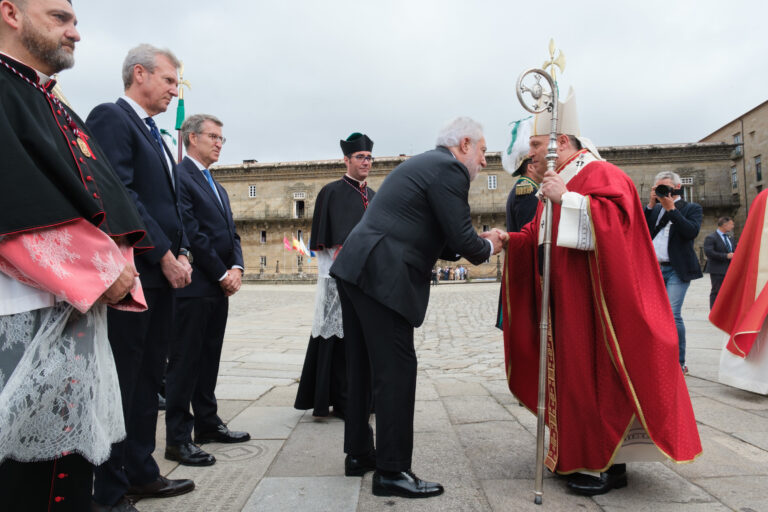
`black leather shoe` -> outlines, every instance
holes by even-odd
[[[364,476],[367,472],[376,470],[376,461],[375,452],[372,454],[361,456],[355,456],[347,455],[345,459],[345,476],[351,477],[354,476]]]
[[[91,504],[91,512],[140,512],[133,505],[131,501],[124,496],[119,502],[112,506],[102,505],[92,501]]]
[[[186,443],[179,445],[166,445],[165,458],[169,460],[176,461],[183,465],[192,466],[208,466],[213,465],[216,461],[214,456],[204,451],[192,443]]]
[[[172,480],[160,475],[156,481],[140,486],[131,486],[126,492],[125,497],[135,503],[137,501],[143,498],[159,498],[170,497],[184,494],[190,492],[194,489],[195,485],[193,481],[188,479],[182,479]]]
[[[217,427],[216,430],[199,434],[195,433],[195,443],[200,444],[213,442],[226,443],[238,443],[250,440],[250,434],[246,432],[232,431],[228,429],[226,425],[222,424]]]
[[[374,472],[372,490],[373,494],[377,496],[397,496],[407,498],[426,498],[441,495],[444,491],[443,485],[437,483],[424,481],[415,476],[411,470],[395,473],[393,475],[385,474],[377,470]]]
[[[591,496],[604,494],[613,489],[627,487],[626,464],[615,464],[609,468],[607,472],[601,473],[599,477],[578,473],[570,476],[567,484],[568,488],[576,493],[587,496]]]

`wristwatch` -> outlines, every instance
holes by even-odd
[[[181,248],[180,247],[179,252],[180,257],[181,255],[186,256],[189,261],[190,265],[193,261],[193,256],[190,250],[186,248]]]

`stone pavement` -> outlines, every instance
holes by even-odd
[[[592,499],[569,494],[562,479],[546,476],[543,506],[533,505],[533,489],[536,419],[509,394],[504,377],[501,333],[493,327],[499,290],[496,283],[434,286],[426,322],[415,334],[419,363],[415,424],[414,470],[417,475],[445,484],[445,495],[425,500],[374,497],[371,493],[371,474],[351,479],[343,476],[343,423],[336,419],[314,419],[310,413],[292,409],[312,320],[314,285],[246,285],[232,300],[217,389],[221,416],[233,429],[250,431],[253,440],[239,445],[210,444],[203,446],[217,457],[215,466],[202,468],[183,467],[164,459],[164,417],[159,418],[156,457],[164,474],[172,478],[193,478],[198,486],[193,493],[174,498],[140,501],[136,507],[142,511],[412,511],[574,511],[768,511],[768,398],[721,385],[716,380],[722,334],[707,322],[709,281],[706,276],[690,286],[684,311],[688,335],[688,383],[705,451],[693,464],[678,465],[670,462],[629,464],[629,486]]]

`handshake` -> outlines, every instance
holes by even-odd
[[[492,230],[485,232],[479,234],[480,237],[491,241],[493,245],[493,255],[498,254],[504,247],[504,246],[509,239],[509,235],[508,233],[497,228],[493,228]]]

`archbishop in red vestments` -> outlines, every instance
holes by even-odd
[[[547,424],[550,429],[550,443],[545,463],[550,470],[565,474],[583,470],[604,471],[616,461],[615,457],[635,418],[663,454],[679,463],[693,460],[702,450],[688,392],[677,359],[677,340],[673,317],[635,187],[627,175],[612,164],[597,160],[584,149],[565,160],[556,172],[566,169],[572,176],[567,183],[568,191],[584,195],[595,250],[580,250],[557,246],[561,205],[553,204],[551,263],[551,325],[547,366]],[[503,282],[504,334],[506,369],[510,390],[533,412],[537,406],[539,343],[540,273],[538,255],[540,221],[544,211],[541,204],[535,218],[519,233],[510,233]]]

